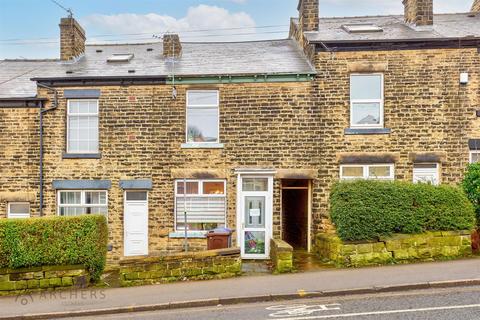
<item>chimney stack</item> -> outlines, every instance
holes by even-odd
[[[66,61],[74,59],[84,55],[85,51],[85,44],[86,38],[84,29],[80,25],[72,16],[67,18],[62,18],[60,24],[60,58],[62,61]]]
[[[472,6],[471,12],[478,13],[480,13],[480,0],[474,0],[474,2]]]
[[[297,8],[299,12],[299,24],[304,32],[313,31],[318,31],[319,23],[319,0],[299,0],[298,6]]]
[[[165,34],[163,37],[163,54],[164,58],[177,58],[181,57],[182,53],[182,47],[179,36],[178,34]]]
[[[405,22],[416,27],[420,27],[431,26],[433,25],[433,0],[403,0],[405,11]]]

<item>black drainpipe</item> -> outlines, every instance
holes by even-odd
[[[40,104],[39,118],[39,128],[40,142],[39,151],[40,155],[39,164],[39,197],[40,203],[39,212],[40,216],[43,216],[43,209],[44,199],[43,186],[44,182],[43,175],[43,159],[44,155],[43,140],[43,115],[47,112],[56,109],[58,106],[58,93],[56,89],[42,84],[38,82],[38,86],[54,91],[54,98],[52,107],[48,109],[43,109],[43,100]]]

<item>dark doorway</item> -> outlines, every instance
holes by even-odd
[[[308,245],[308,212],[309,190],[309,180],[282,180],[282,228],[283,240],[284,240],[296,249],[307,249]]]

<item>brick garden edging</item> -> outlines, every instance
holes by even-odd
[[[292,272],[293,268],[293,247],[286,242],[282,240],[278,239],[272,239],[271,244],[270,257],[273,264],[273,273],[287,273]]]
[[[72,266],[47,266],[16,269],[0,269],[0,295],[8,295],[18,293],[23,293],[27,291],[34,291],[60,288],[87,287],[90,281],[90,276],[83,266],[79,265]]]
[[[398,234],[391,237],[380,238],[377,242],[344,242],[335,234],[317,234],[315,244],[315,251],[318,256],[324,260],[333,263],[338,266],[357,267],[372,265],[378,265],[396,263],[406,263],[418,261],[427,261],[445,259],[452,259],[462,257],[467,257],[472,255],[472,250],[471,231],[439,231],[413,235]]]
[[[173,254],[163,256],[149,257],[137,257],[124,259],[120,261],[120,266],[119,273],[121,287],[130,286],[155,284],[187,280],[197,280],[220,279],[234,277],[241,274],[241,264],[240,249],[235,248],[233,249],[225,249]]]

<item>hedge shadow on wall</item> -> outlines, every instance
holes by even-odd
[[[53,217],[22,219],[6,219],[0,220],[0,268],[7,268],[14,269],[40,266],[65,265],[84,265],[94,280],[98,280],[104,269],[106,260],[108,233],[106,218],[100,215],[85,215],[74,217]]]
[[[416,234],[428,231],[439,231],[472,230],[475,224],[475,215],[474,208],[462,190],[457,187],[444,185],[438,186],[397,181],[393,182],[387,181],[360,180],[339,182],[334,185],[330,198],[331,216],[340,238],[345,241],[375,240],[383,236],[389,236],[396,233],[411,234]]]

